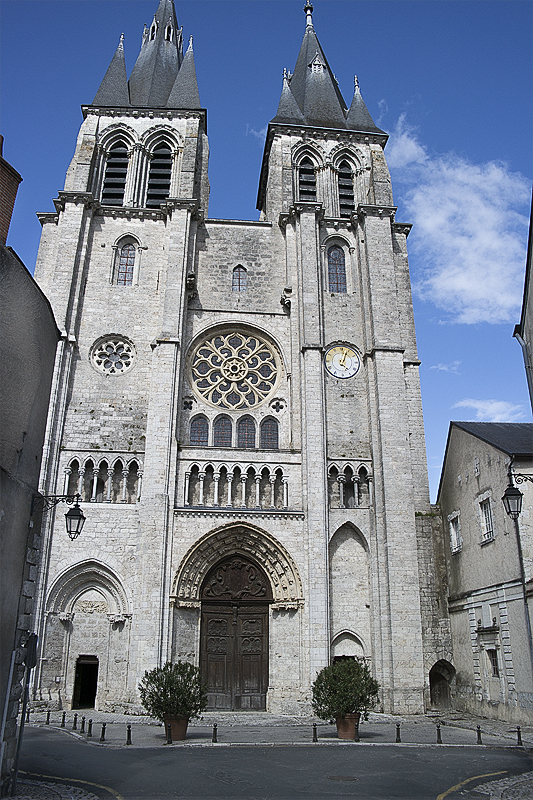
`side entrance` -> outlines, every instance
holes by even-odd
[[[208,573],[202,588],[202,605],[200,659],[202,678],[208,688],[208,709],[243,710],[265,710],[268,684],[268,633],[269,603],[272,598],[269,582],[262,570],[250,560],[237,556],[222,560]]]

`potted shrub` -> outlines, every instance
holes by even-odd
[[[342,659],[320,670],[312,687],[312,707],[315,714],[320,718],[325,720],[336,719],[338,738],[359,740],[358,728],[361,715],[364,719],[368,719],[368,711],[376,705],[379,688],[377,681],[373,678],[369,668],[364,661],[351,659]]]
[[[197,717],[204,711],[207,705],[207,692],[201,681],[200,670],[188,662],[178,661],[174,663],[168,662],[163,666],[146,672],[139,686],[141,701],[149,715],[163,722],[165,726],[171,724],[172,740],[177,741],[185,739],[189,719]]]

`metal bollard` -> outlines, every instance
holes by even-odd
[[[318,742],[317,729],[317,724],[315,723],[313,723],[313,735],[312,739],[313,743],[317,743]]]
[[[132,745],[131,732],[131,724],[127,724],[127,734],[126,745]]]
[[[166,733],[167,739],[166,743],[168,744],[172,744],[172,732],[171,725],[167,723],[166,728]]]
[[[523,746],[523,744],[521,734],[521,730],[520,726],[517,726],[517,746]]]
[[[85,716],[82,716],[80,731],[81,733],[85,733],[85,720],[86,720]]]
[[[77,724],[78,714],[74,714],[72,730],[77,730]]]
[[[28,707],[26,711],[26,723],[29,723],[30,721],[30,708]]]
[[[92,733],[92,728],[93,720],[89,718],[88,725],[87,737],[90,738],[91,738],[93,734]]]
[[[101,743],[105,742],[105,735],[106,727],[106,723],[102,723],[101,731],[101,735],[99,740]]]
[[[62,715],[61,726],[59,727],[65,728],[66,724],[66,712],[63,712]]]
[[[441,727],[440,723],[437,723],[436,727],[437,731],[437,735],[436,742],[438,744],[442,744],[441,731]]]
[[[217,743],[217,723],[214,723],[213,726],[212,737],[212,741],[213,743]]]
[[[482,738],[481,729],[480,725],[477,725],[477,744],[482,745]]]
[[[396,726],[396,743],[401,743],[401,727],[399,723],[397,723]]]
[[[49,709],[47,712],[46,723],[48,726],[50,723],[50,717],[51,713]]]

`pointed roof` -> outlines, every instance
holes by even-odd
[[[129,80],[129,88],[131,105],[145,107],[165,107],[182,61],[182,34],[178,26],[173,0],[161,0],[150,27],[144,31],[141,50]]]
[[[354,94],[350,108],[347,115],[347,127],[350,129],[364,132],[385,133],[376,126],[370,114],[362,97],[357,76],[354,76]]]
[[[195,66],[192,42],[194,37],[190,36],[189,45],[171,91],[166,105],[168,108],[201,109]]]
[[[286,76],[276,117],[271,121],[278,123],[308,125],[306,126],[337,128],[379,133],[385,133],[376,127],[361,96],[358,85],[349,111],[314,30],[312,15],[313,5],[307,0],[304,10],[306,14],[306,29],[294,71],[293,76]]]
[[[458,428],[501,450],[510,456],[531,458],[533,454],[533,423],[464,422],[452,421],[450,425],[450,433],[453,426]]]
[[[93,106],[130,106],[127,76],[123,44],[124,40],[124,35],[122,34],[116,51],[92,103]]]

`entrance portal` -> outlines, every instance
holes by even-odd
[[[76,666],[72,707],[73,709],[90,708],[94,708],[97,687],[98,667],[98,659],[96,656],[82,655],[77,658]]]
[[[429,672],[430,694],[430,700],[432,708],[443,709],[448,709],[452,707],[451,697],[450,684],[455,675],[455,669],[447,660],[441,660],[435,663]]]
[[[243,710],[265,710],[268,684],[268,625],[269,611],[268,604],[272,598],[270,585],[263,571],[252,562],[239,556],[233,556],[222,561],[209,572],[202,587],[202,605],[200,658],[202,678],[208,689],[208,709]]]

